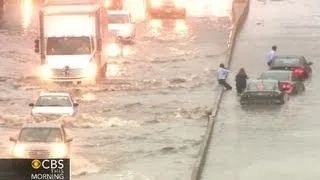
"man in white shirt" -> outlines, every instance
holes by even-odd
[[[267,54],[268,60],[267,64],[268,64],[269,67],[275,59],[276,57],[277,46],[273,45],[275,46],[272,46],[271,51]]]
[[[217,79],[220,85],[223,85],[226,89],[227,90],[231,90],[232,88],[226,81],[227,76],[230,71],[226,69],[223,63],[221,63],[217,71]]]

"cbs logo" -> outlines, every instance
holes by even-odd
[[[41,161],[36,159],[31,162],[31,165],[34,170],[35,169],[41,169],[39,168],[46,169],[63,169],[64,167],[63,160],[52,160],[46,159]]]

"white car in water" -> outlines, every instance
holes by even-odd
[[[49,115],[70,116],[74,116],[76,113],[76,107],[79,105],[73,99],[69,93],[42,93],[38,98],[35,103],[30,103],[29,106],[32,107],[31,114],[32,115],[34,116],[39,115],[45,116]]]
[[[124,42],[130,43],[130,42],[134,41],[136,33],[135,26],[135,25],[132,21],[130,13],[126,11],[108,11],[108,27],[110,32],[115,33],[118,38]]]

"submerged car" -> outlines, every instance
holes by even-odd
[[[186,16],[186,7],[187,1],[185,0],[147,0],[147,6],[149,13],[152,18],[156,17],[171,16],[182,18],[185,18]]]
[[[65,128],[62,124],[33,123],[31,124],[24,124],[16,137],[10,137],[10,141],[14,143],[11,151],[11,155],[13,158],[26,159],[24,158],[31,159],[37,159],[60,158],[70,158],[70,145],[73,139],[67,136]]]
[[[299,78],[304,79],[308,78],[312,73],[312,69],[311,66],[313,63],[309,61],[309,63],[304,56],[277,56],[276,58],[270,66],[270,70],[289,70],[294,72]]]
[[[69,93],[42,93],[37,99],[35,103],[30,103],[29,106],[32,107],[31,114],[32,116],[39,115],[46,116],[50,115],[67,116],[75,116],[76,112],[76,108],[79,104],[75,102]]]
[[[264,80],[276,80],[280,81],[283,90],[290,94],[297,94],[303,92],[305,89],[305,87],[303,83],[300,78],[296,75],[296,73],[292,71],[280,70],[270,70],[261,74],[259,78],[257,79]]]
[[[240,98],[240,104],[245,105],[243,104],[263,103],[280,104],[284,104],[288,99],[288,94],[284,91],[282,90],[280,82],[276,80],[253,80],[247,84],[247,86],[245,90],[242,94]]]
[[[130,13],[126,11],[108,11],[108,25],[109,31],[110,31],[115,34],[116,34],[117,37],[125,43],[129,43],[134,41],[136,33],[135,26],[135,25],[132,21]]]

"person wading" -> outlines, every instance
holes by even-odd
[[[244,69],[245,68],[241,68],[235,78],[236,84],[236,88],[238,95],[242,94],[246,87],[248,77]]]
[[[271,51],[269,51],[269,53],[267,55],[268,59],[268,63],[267,61],[268,66],[270,66],[272,64],[276,57],[277,46],[273,45],[275,46],[272,46]]]
[[[220,85],[223,85],[226,89],[227,90],[231,90],[232,88],[226,81],[227,76],[230,71],[226,69],[223,63],[221,63],[217,71],[217,79]]]

